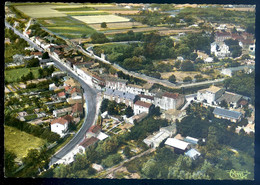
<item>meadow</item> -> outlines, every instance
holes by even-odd
[[[140,28],[141,27],[147,27],[147,25],[144,25],[138,22],[122,22],[120,23],[107,23],[107,28],[101,28],[101,24],[90,24],[89,26],[95,29],[96,30],[100,31],[102,30],[106,30],[121,29],[128,29],[134,27],[132,26]]]
[[[26,156],[29,149],[38,148],[42,146],[43,146],[46,141],[37,137],[31,135],[12,127],[6,126],[4,126],[4,144],[7,149],[15,153],[18,159],[21,159]]]
[[[15,69],[5,70],[5,80],[9,82],[10,83],[19,81],[20,79],[23,75],[27,75],[30,71],[32,72],[35,78],[38,78],[39,74],[38,73],[38,69],[41,67],[33,67],[31,68],[21,68]]]
[[[40,18],[57,17],[62,17],[67,16],[67,15],[58,11],[53,9],[54,8],[58,6],[50,5],[31,5],[29,6],[15,6],[16,8],[28,16],[34,18]]]

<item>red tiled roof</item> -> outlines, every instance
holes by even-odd
[[[42,56],[43,55],[42,52],[31,52],[32,55],[38,56]]]
[[[57,94],[59,95],[57,96],[61,97],[65,96],[65,92],[61,92]]]
[[[230,36],[232,35],[228,32],[216,32],[216,34],[214,34],[218,37],[223,36]]]
[[[154,97],[153,96],[143,95],[144,94],[140,94],[137,96],[142,97],[148,99],[154,100]]]
[[[92,125],[94,126],[91,126],[89,130],[88,131],[88,132],[97,133],[101,130],[101,127],[97,125]]]
[[[169,98],[177,99],[179,96],[179,94],[177,93],[172,93],[166,92],[162,95]]]
[[[70,87],[72,86],[66,86],[64,87],[66,92],[67,91],[72,88]]]
[[[92,138],[87,138],[82,141],[79,145],[84,147],[85,148],[92,145],[98,141],[98,139],[94,137],[90,137]]]
[[[72,107],[72,112],[75,113],[82,113],[83,112],[83,108],[82,103],[75,103]]]
[[[73,94],[75,92],[79,92],[80,93],[81,92],[79,88],[74,87],[71,91],[70,94]]]
[[[54,120],[50,123],[53,124],[58,123],[63,125],[67,123],[68,121],[66,119],[62,118],[59,118]]]
[[[92,76],[98,80],[104,82],[106,81],[102,78],[94,74]]]
[[[239,102],[240,105],[244,105],[243,106],[248,104],[248,101],[243,99]]]
[[[152,104],[141,101],[139,101],[139,100],[135,102],[135,104],[143,107],[150,108],[150,107]]]
[[[68,122],[72,122],[73,121],[73,117],[69,115],[66,115],[62,117],[64,119],[68,121]]]

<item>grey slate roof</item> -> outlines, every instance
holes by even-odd
[[[229,103],[231,102],[236,103],[242,98],[242,95],[237,94],[228,92],[225,92],[220,98],[216,100],[216,102],[220,102],[224,100]]]
[[[225,117],[233,119],[239,119],[239,118],[242,114],[240,112],[228,110],[216,107],[213,112],[213,114],[214,114]]]
[[[133,101],[135,99],[136,95],[134,94],[121,91],[111,89],[107,88],[106,87],[106,91],[104,93],[111,96],[117,96],[121,98],[128,99],[126,100],[131,100]]]

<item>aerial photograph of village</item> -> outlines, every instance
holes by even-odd
[[[96,179],[136,179],[254,180],[255,128],[255,5],[239,4],[187,4],[119,3],[11,2],[4,4],[4,105],[4,178],[73,178]]]

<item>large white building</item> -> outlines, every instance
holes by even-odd
[[[207,103],[213,104],[212,103],[216,100],[222,96],[222,95],[225,91],[224,89],[214,86],[212,86],[206,89],[199,90],[197,93],[197,99],[200,101],[205,101],[206,99]]]
[[[230,56],[229,46],[228,46],[223,42],[213,42],[211,45],[211,54],[215,55],[217,57],[222,58]]]
[[[183,105],[185,101],[185,97],[183,95],[176,93],[172,93],[167,92],[163,93],[157,93],[155,97],[154,98],[154,102],[155,106],[159,106],[161,109],[166,110],[173,109],[177,109],[182,105]]]

